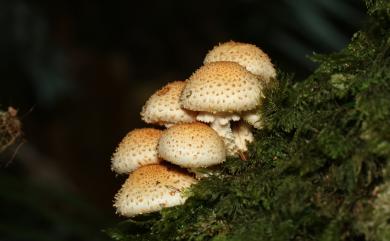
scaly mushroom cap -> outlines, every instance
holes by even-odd
[[[114,206],[117,210],[117,213],[124,216],[131,217],[140,214],[158,211],[165,207],[170,207],[183,204],[187,198],[182,195],[182,191],[197,181],[194,178],[180,171],[176,168],[155,164],[144,166],[131,173],[126,181],[115,197]]]
[[[188,168],[205,167],[224,162],[226,158],[226,154],[223,140],[218,135],[212,128],[205,124],[199,123],[190,123],[188,124],[178,124],[171,127],[164,131],[159,141],[158,148],[159,156],[165,160],[177,165]]]
[[[129,173],[142,166],[150,164],[158,163],[162,160],[158,157],[157,150],[157,146],[159,138],[161,137],[162,131],[157,129],[149,128],[144,128],[140,129],[136,129],[129,132],[122,140],[112,157],[112,161],[111,166],[112,170],[120,174]]]
[[[276,71],[268,55],[259,48],[251,44],[230,41],[214,47],[206,56],[204,60],[204,64],[220,61],[229,61],[236,62],[245,67],[249,71],[256,75],[262,76],[268,83],[270,78],[276,78]]]
[[[234,62],[215,62],[204,65],[200,68],[189,78],[181,96],[181,103],[184,108],[195,111],[202,111],[214,113],[221,112],[240,112],[255,109],[260,103],[260,99],[262,95],[262,87],[255,75],[247,71],[245,68]]]
[[[141,112],[141,116],[143,120],[147,123],[157,124],[169,126],[176,123],[188,123],[196,121],[196,113],[181,108],[179,101],[181,93],[185,85],[185,81],[176,81],[169,83],[166,85],[151,96],[143,107]]]

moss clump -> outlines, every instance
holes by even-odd
[[[215,241],[286,240],[389,240],[388,223],[380,206],[388,202],[388,181],[383,184],[385,178],[384,171],[390,160],[390,12],[388,0],[366,1],[370,18],[365,29],[355,34],[350,44],[341,52],[329,55],[312,57],[321,64],[312,75],[304,81],[294,82],[287,77],[279,76],[280,82],[276,89],[269,90],[263,113],[267,120],[265,129],[256,133],[256,142],[251,146],[249,161],[243,161],[232,159],[221,166],[220,175],[213,176],[202,181],[192,189],[192,195],[183,206],[166,209],[159,214],[131,219],[106,232],[116,240],[192,240],[196,241],[211,240]],[[373,195],[378,186],[383,187],[383,195]],[[383,224],[384,229],[374,229],[377,224]]]
[[[390,240],[390,163],[383,171],[384,182],[380,185],[375,188],[372,193],[372,198],[363,201],[361,205],[362,212],[358,217],[357,215],[358,220],[356,223],[357,228],[363,231],[369,241],[370,240],[386,241]]]

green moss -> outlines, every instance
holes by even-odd
[[[268,91],[263,111],[266,118],[266,129],[256,132],[256,141],[250,148],[250,161],[232,159],[223,164],[219,171],[221,175],[211,177],[202,181],[191,189],[192,195],[183,206],[166,209],[152,217],[137,217],[106,231],[114,240],[211,240],[215,241],[264,240],[389,240],[388,223],[380,206],[388,201],[388,191],[378,199],[372,192],[384,181],[384,168],[390,159],[390,23],[389,1],[366,1],[370,18],[364,30],[355,34],[350,44],[343,50],[335,54],[314,56],[313,60],[320,63],[318,69],[306,80],[293,82],[288,76],[279,75],[280,82],[278,86]],[[381,229],[374,229],[378,222]],[[373,209],[368,203],[375,203]]]
[[[383,170],[383,183],[376,187],[371,193],[371,198],[362,201],[359,205],[359,215],[357,215],[356,229],[361,230],[366,236],[368,240],[376,240],[385,241],[390,240],[390,165],[389,162]]]

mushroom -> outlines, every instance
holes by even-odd
[[[257,76],[251,73],[237,63],[233,62],[220,61],[206,64],[200,68],[189,78],[181,96],[181,103],[183,108],[199,112],[197,120],[208,123],[224,140],[228,156],[234,156],[245,151],[245,148],[239,148],[236,144],[235,137],[230,126],[230,121],[237,121],[241,119],[242,114],[248,111],[256,111],[257,107],[261,104],[262,90],[262,84],[258,81]]]
[[[211,128],[205,124],[197,122],[195,123],[177,124],[165,130],[162,134],[158,144],[158,153],[160,157],[169,162],[178,165],[182,167],[195,169],[198,168],[207,167],[221,163],[226,160],[226,156],[224,143],[220,136]]]
[[[261,77],[267,84],[271,79],[276,77],[276,71],[270,59],[266,53],[256,46],[251,44],[229,41],[214,47],[206,56],[204,60],[204,64],[220,61],[229,61],[236,62],[245,68],[252,73]]]
[[[177,123],[188,123],[196,121],[196,112],[195,112],[181,108],[179,101],[180,96],[182,91],[185,86],[185,81],[175,81],[170,83],[169,83],[163,87],[151,96],[143,107],[141,113],[141,117],[146,123],[163,125],[167,127]]]
[[[259,76],[259,80],[263,83],[264,86],[272,84],[276,77],[276,71],[268,55],[255,45],[244,43],[229,41],[214,47],[206,56],[204,60],[204,64],[219,61],[230,61],[235,62],[246,68],[247,70],[256,75]],[[249,111],[242,114],[242,118],[248,123],[257,129],[261,129],[263,126],[263,122],[261,114],[256,111]]]
[[[166,207],[170,207],[183,204],[187,198],[183,194],[184,190],[196,182],[196,179],[172,166],[157,164],[152,164],[140,168],[131,173],[119,191],[115,196],[114,205],[117,213],[123,216],[130,217],[141,214],[154,212]]]
[[[114,153],[112,157],[111,169],[119,174],[129,173],[142,166],[150,164],[158,163],[162,160],[158,156],[157,151],[157,147],[158,141],[163,131],[157,129],[149,128],[143,128],[141,129],[136,129],[129,132],[122,140]]]

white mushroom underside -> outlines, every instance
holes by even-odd
[[[202,122],[209,123],[215,122],[217,121],[219,125],[228,125],[231,120],[234,121],[238,121],[240,120],[240,116],[236,114],[232,113],[221,113],[215,114],[208,112],[199,112],[196,118],[197,120]]]
[[[210,127],[214,129],[223,139],[227,152],[227,156],[236,156],[240,153],[247,152],[247,143],[253,141],[253,136],[250,130],[250,127],[244,123],[241,122],[232,130],[230,123],[230,121],[235,121],[235,122],[240,120],[240,116],[236,114],[228,113],[221,113],[215,114],[207,112],[200,112],[196,118],[200,121],[207,123],[210,123]]]

